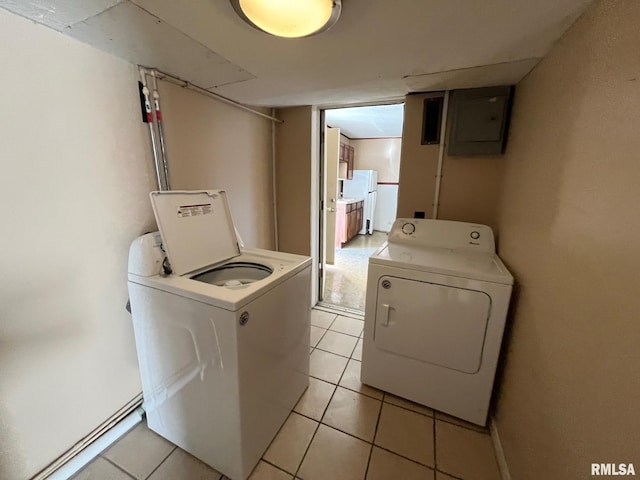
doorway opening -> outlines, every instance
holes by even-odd
[[[320,269],[319,292],[320,303],[331,307],[362,312],[365,308],[367,266],[369,257],[386,241],[388,233],[396,217],[404,108],[404,103],[326,109],[321,116],[322,142],[320,203],[322,211],[319,231],[322,265]]]

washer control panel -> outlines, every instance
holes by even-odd
[[[389,235],[388,242],[410,245],[427,248],[445,248],[455,250],[464,250],[495,253],[495,246],[493,233],[490,227],[483,225],[443,220],[398,218],[394,223]]]
[[[129,251],[129,257],[128,272],[139,276],[148,277],[160,274],[162,270],[162,265],[165,255],[162,249],[161,237],[160,232],[153,232],[141,236],[134,240],[131,245]]]

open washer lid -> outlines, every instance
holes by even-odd
[[[198,191],[156,191],[149,193],[155,216],[162,238],[165,251],[169,259],[174,274],[181,275],[208,267],[239,255],[240,251],[225,191],[221,190],[202,190]]]

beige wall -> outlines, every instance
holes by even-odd
[[[285,122],[276,125],[276,193],[277,203],[279,251],[307,255],[311,255],[311,173],[312,139],[315,134],[312,127],[312,107],[296,107],[277,110],[277,116]]]
[[[439,145],[421,145],[421,136],[423,112],[423,103],[425,98],[434,96],[434,94],[416,94],[407,96],[405,102],[403,132],[400,167],[397,217],[413,217],[415,211],[424,211],[427,218],[431,218],[433,209],[433,203],[435,188],[434,180],[436,175],[439,149]]]
[[[501,197],[503,177],[505,168],[505,158],[501,156],[476,156],[472,157],[458,156],[449,156],[445,154],[443,163],[438,215],[439,219],[451,220],[483,224],[491,226],[496,234],[499,235],[498,215]]]
[[[518,87],[505,166],[504,191],[499,214],[501,236],[500,253],[516,277],[518,294],[512,309],[513,332],[509,340],[506,367],[497,410],[497,424],[513,479],[588,479],[592,462],[635,463],[636,476],[640,467],[640,374],[640,281],[640,222],[638,214],[640,203],[640,55],[640,1],[609,1],[597,3]]]
[[[272,141],[271,121],[169,83],[160,82],[160,90],[165,128],[172,189],[226,189],[235,226],[246,246],[274,249],[274,241]]]
[[[147,193],[154,188],[147,133],[140,119],[137,69],[130,64],[0,9],[0,62],[2,70],[0,165],[3,180],[0,195],[2,210],[0,301],[0,479],[26,479],[37,473],[141,392],[131,319],[124,307],[127,300],[127,256],[131,240],[155,227]]]
[[[378,182],[399,182],[400,160],[400,155],[402,142],[402,138],[382,138],[380,139],[355,139],[351,140],[351,144],[354,148],[354,168],[360,170],[376,170],[378,173]]]
[[[503,156],[488,157],[484,156],[467,157],[446,155],[446,146],[443,160],[439,202],[438,219],[487,224],[499,235],[498,214],[505,164]],[[401,154],[398,217],[412,217],[415,211],[425,211],[427,218],[432,218],[439,149],[439,145],[421,145],[421,133],[423,118],[423,103],[425,98],[442,94],[410,94],[406,99]],[[356,164],[359,155],[356,151]]]

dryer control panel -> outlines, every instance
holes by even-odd
[[[495,254],[495,242],[493,232],[490,227],[484,225],[443,220],[404,218],[398,218],[394,223],[389,234],[389,243],[397,243],[426,248],[445,248],[454,250],[473,251]]]

